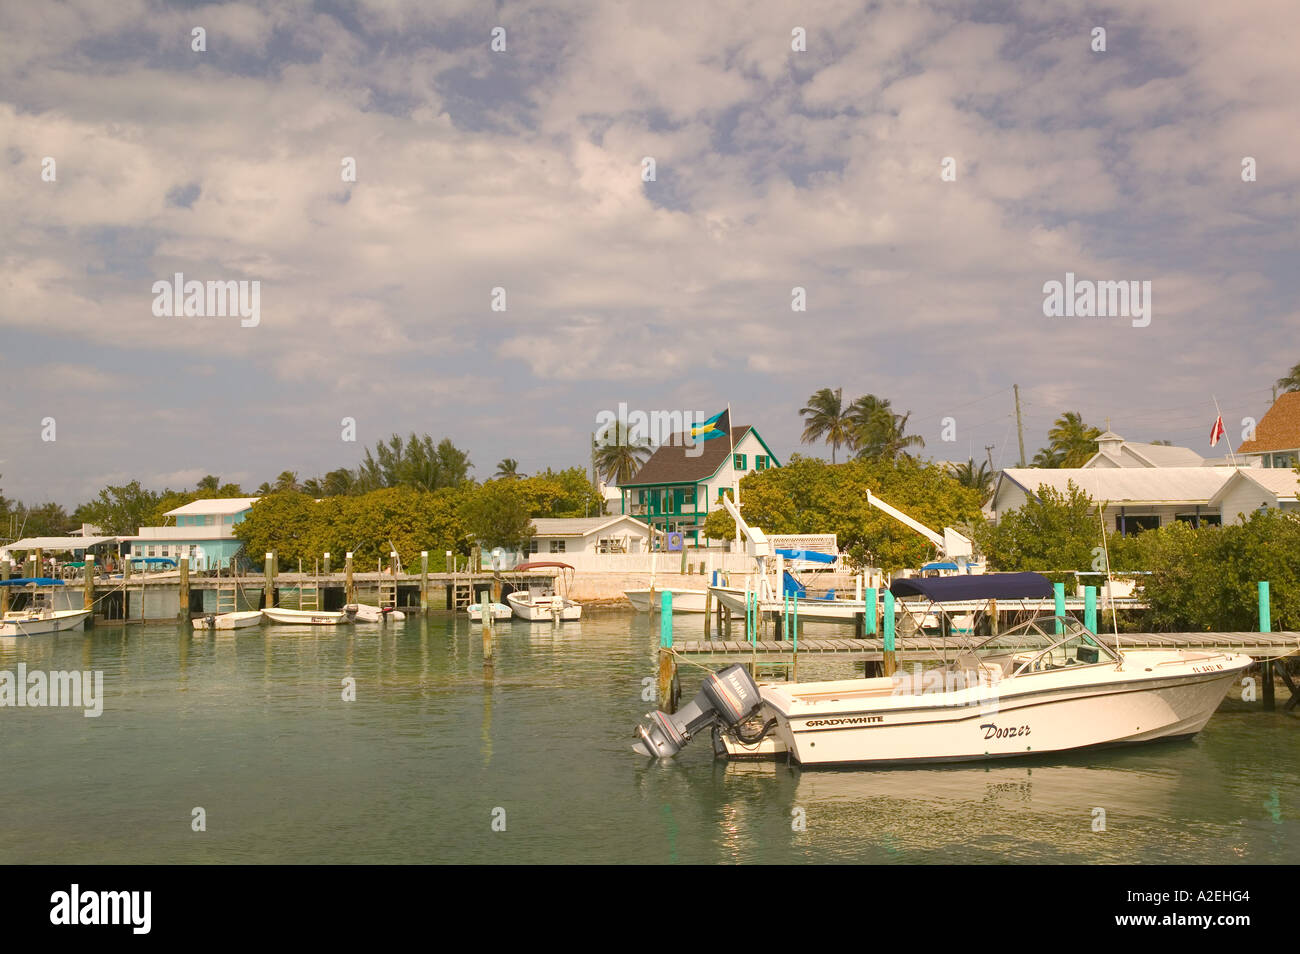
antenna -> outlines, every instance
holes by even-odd
[[[1110,563],[1104,511],[1108,502],[1099,505],[1098,512],[1104,551],[1107,587],[1107,597],[1112,611],[1113,629],[1116,651],[1119,652],[1119,635]],[[1121,654],[1121,667],[1123,658]]]

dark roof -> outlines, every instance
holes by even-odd
[[[1241,443],[1236,453],[1256,453],[1300,449],[1300,391],[1282,393],[1257,424],[1254,439]]]
[[[1050,581],[1040,574],[1030,572],[981,574],[921,578],[910,578],[894,580],[889,589],[896,596],[922,596],[934,602],[998,599],[1052,598],[1055,591]]]
[[[689,447],[683,443],[682,434],[677,434],[656,450],[636,474],[620,486],[651,485],[698,482],[711,477],[725,462],[733,445],[738,445],[751,426],[732,426],[730,442],[721,438],[704,441],[694,441]]]

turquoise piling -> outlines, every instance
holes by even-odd
[[[1090,632],[1097,633],[1097,591],[1096,587],[1090,585],[1085,587],[1084,593],[1085,601],[1085,625]]]
[[[673,644],[672,597],[672,591],[665,590],[661,593],[660,638],[660,647],[664,649],[671,649]]]
[[[864,635],[874,635],[877,631],[877,620],[878,590],[874,586],[864,589],[864,608],[865,612],[864,625]]]
[[[1062,582],[1057,582],[1053,584],[1055,605],[1054,610],[1057,619],[1055,625],[1056,634],[1060,635],[1064,632],[1062,620],[1059,618],[1065,616],[1065,584]]]
[[[883,640],[882,666],[883,674],[891,677],[896,670],[895,641],[895,599],[893,593],[887,590],[884,595]]]
[[[1272,659],[1261,660],[1262,705],[1265,710],[1273,710],[1275,705],[1274,666]],[[1259,632],[1264,633],[1271,632],[1270,586],[1268,581],[1258,581],[1259,618]]]
[[[670,713],[674,711],[676,702],[673,691],[676,675],[676,665],[672,645],[673,640],[672,621],[672,591],[666,590],[661,593],[661,612],[660,643],[658,664],[657,695],[661,708]]]

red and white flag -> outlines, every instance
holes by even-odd
[[[1210,440],[1210,446],[1214,448],[1225,433],[1225,429],[1221,415],[1219,415],[1211,429]]]

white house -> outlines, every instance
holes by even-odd
[[[646,552],[650,530],[644,522],[627,515],[617,515],[586,518],[534,518],[532,522],[536,532],[530,541],[528,553],[530,559],[543,559],[551,557],[563,562],[572,562],[565,558],[606,554],[633,554]]]
[[[254,497],[200,499],[167,512],[164,517],[174,520],[173,524],[150,527],[140,527],[138,535],[122,537],[122,556],[134,558],[189,558],[191,568],[199,570],[227,566],[242,548],[242,542],[234,537],[234,527],[245,518],[259,498]]]
[[[1044,485],[1065,494],[1071,482],[1095,501],[1105,505],[1108,528],[1122,535],[1161,526],[1174,521],[1184,521],[1196,526],[1219,524],[1221,511],[1214,499],[1238,471],[1234,468],[1187,466],[1165,467],[1126,466],[1122,467],[1064,468],[1008,468],[999,475],[992,501],[994,519],[1021,507]]]
[[[1252,512],[1263,509],[1299,510],[1300,478],[1293,469],[1254,467],[1238,469],[1210,501],[1210,505],[1218,509],[1225,523],[1242,523]]]

